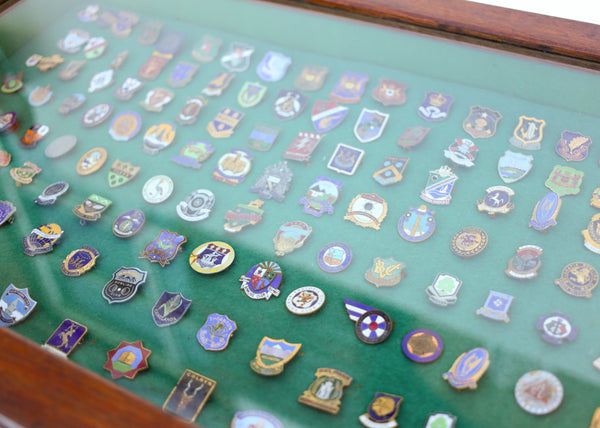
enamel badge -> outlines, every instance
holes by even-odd
[[[4,150],[0,150],[0,167],[7,167],[10,162],[12,157],[10,153]]]
[[[101,254],[94,248],[89,246],[82,246],[82,248],[75,250],[68,254],[61,264],[61,272],[65,275],[71,277],[77,277],[83,275],[94,267],[97,259]]]
[[[0,132],[5,132],[9,133],[15,131],[18,127],[17,116],[15,112],[12,111],[0,114]]]
[[[196,336],[198,341],[203,348],[208,351],[222,351],[228,346],[230,338],[232,337],[237,328],[236,323],[225,315],[214,313],[209,315],[208,316],[206,322],[198,331]]]
[[[19,71],[16,75],[8,72],[2,85],[0,88],[0,92],[8,94],[16,93],[23,88],[23,71]]]
[[[80,21],[83,22],[91,22],[95,21],[98,17],[99,7],[98,5],[88,5],[86,8],[78,12],[77,16]]]
[[[305,207],[301,210],[316,217],[321,217],[324,213],[333,214],[333,206],[339,198],[343,184],[341,181],[335,180],[322,176],[318,176],[314,183],[308,188],[306,195],[297,202]]]
[[[16,288],[13,284],[9,284],[0,298],[0,326],[7,326],[9,327],[25,319],[32,312],[38,302],[34,300],[29,296],[28,288],[21,289]]]
[[[217,382],[204,376],[187,369],[186,369],[166,400],[162,408],[164,412],[176,415],[189,423],[193,423],[199,414],[212,393],[217,384]]]
[[[23,238],[22,243],[23,243],[24,253],[30,256],[34,256],[40,254],[44,254],[50,252],[54,249],[54,245],[58,243],[61,237],[64,232],[58,224],[52,223],[48,223],[37,227],[27,236]]]
[[[209,122],[206,128],[210,135],[214,138],[225,138],[230,137],[244,116],[244,113],[225,107],[217,115],[211,122]]]
[[[338,143],[335,150],[329,160],[327,168],[339,173],[347,175],[354,175],[360,164],[365,153],[365,151],[342,143]]]
[[[303,246],[306,240],[312,232],[312,227],[301,221],[294,221],[290,222],[287,222],[280,226],[273,240],[275,254],[280,257],[284,256]]]
[[[366,280],[377,287],[391,287],[397,285],[406,275],[403,271],[406,267],[406,263],[397,261],[393,257],[385,258],[377,257],[373,259],[372,266],[365,272],[364,277]]]
[[[447,95],[437,92],[431,91],[426,93],[425,98],[417,110],[418,115],[425,120],[429,122],[433,122],[442,121],[446,119],[454,99],[452,96]]]
[[[142,189],[142,195],[145,201],[151,204],[160,204],[167,200],[173,192],[174,188],[174,182],[169,176],[163,175],[156,175],[147,180]]]
[[[232,186],[236,186],[244,181],[251,168],[253,156],[250,152],[244,149],[238,148],[236,149],[232,149],[220,158],[216,166],[213,170],[213,178],[219,181],[223,182]]]
[[[86,97],[80,93],[76,93],[71,95],[64,99],[64,100],[58,108],[58,112],[64,115],[68,115],[82,106],[86,102]]]
[[[83,203],[74,207],[72,211],[75,215],[81,219],[79,223],[83,226],[89,221],[96,221],[100,219],[102,214],[112,203],[112,201],[106,198],[96,194],[91,194]]]
[[[158,237],[147,245],[138,258],[146,258],[152,262],[159,263],[163,268],[170,263],[181,250],[180,248],[187,240],[185,236],[166,230],[160,232]]]
[[[359,420],[364,427],[371,428],[379,428],[383,426],[388,427],[396,427],[397,425],[396,419],[400,406],[403,401],[403,397],[386,393],[376,392],[374,397],[368,408],[367,412],[359,416]]]
[[[543,128],[547,122],[532,117],[520,116],[519,123],[515,129],[512,136],[508,141],[515,147],[525,150],[541,150],[541,141],[543,137]]]
[[[43,346],[46,349],[56,352],[65,357],[68,357],[71,352],[81,343],[83,342],[83,337],[87,332],[87,327],[69,319],[65,319],[53,333]]]
[[[345,104],[355,104],[359,102],[366,88],[366,86],[369,80],[369,76],[367,75],[351,72],[344,72],[340,78],[336,83],[332,91],[329,95],[330,99],[338,103]]]
[[[316,379],[309,387],[298,400],[302,404],[333,414],[339,413],[344,387],[349,386],[352,381],[352,377],[338,370],[329,368],[319,368],[315,374]]]
[[[257,65],[256,71],[257,75],[265,82],[276,82],[280,80],[284,77],[286,72],[292,61],[291,58],[280,53],[269,51],[265,55],[261,62]]]
[[[566,265],[561,273],[561,277],[555,280],[555,284],[559,286],[564,292],[575,297],[583,297],[588,299],[592,297],[591,291],[598,285],[599,279],[598,273],[594,267],[589,264],[582,262],[576,262]]]
[[[232,42],[229,47],[228,51],[222,56],[220,61],[222,66],[231,72],[244,72],[249,66],[251,57],[254,51],[254,47],[240,42]]]
[[[155,50],[155,53],[149,56],[146,61],[138,70],[137,74],[139,78],[146,80],[154,80],[158,77],[162,70],[168,63],[171,59],[167,56],[163,56],[159,54]]]
[[[346,269],[350,264],[352,260],[352,252],[349,246],[341,242],[333,242],[324,246],[320,251],[318,257],[318,266],[324,271],[328,273],[337,273]]]
[[[134,111],[125,111],[114,117],[109,128],[109,133],[114,140],[121,142],[128,141],[134,138],[140,132],[142,125],[142,120],[140,115]]]
[[[183,147],[178,155],[171,157],[171,161],[188,168],[199,169],[202,165],[202,163],[210,157],[214,151],[214,149],[211,144],[205,141],[190,141]]]
[[[0,200],[0,226],[7,224],[11,224],[14,220],[14,215],[17,209],[12,203],[8,201],[4,201]]]
[[[259,104],[263,100],[265,96],[267,91],[267,87],[257,82],[252,83],[250,82],[245,82],[240,91],[237,98],[238,102],[242,107],[247,108],[253,107]]]
[[[255,410],[250,410],[235,413],[231,423],[231,427],[236,428],[251,428],[253,425],[265,428],[284,428],[284,425],[274,416],[266,412]]]
[[[306,65],[302,70],[300,75],[296,78],[294,82],[294,86],[299,90],[312,92],[317,91],[322,87],[324,83],[329,70],[327,67],[319,65]]]
[[[586,229],[581,232],[585,240],[584,245],[587,249],[597,254],[600,254],[600,214],[595,214],[591,219]]]
[[[134,166],[128,162],[123,162],[117,159],[113,164],[110,169],[108,175],[108,179],[109,187],[113,188],[121,186],[132,180],[137,174],[140,168],[141,167]]]
[[[472,106],[470,109],[470,114],[463,122],[463,129],[474,138],[491,138],[496,132],[498,123],[502,117],[500,113],[491,109],[479,106]]]
[[[144,85],[142,81],[134,77],[127,77],[124,81],[118,88],[113,91],[113,95],[120,101],[127,101],[131,99],[135,93],[139,91]]]
[[[373,99],[379,102],[385,106],[396,105],[403,105],[406,101],[406,96],[405,92],[408,87],[404,84],[390,79],[380,79],[379,84],[373,91],[372,94]]]
[[[57,199],[67,193],[70,187],[68,183],[63,181],[58,181],[60,182],[53,183],[46,187],[38,197],[34,199],[34,203],[41,205],[50,205],[55,203]]]
[[[278,297],[280,293],[279,287],[281,286],[282,278],[282,271],[280,267],[277,263],[269,261],[264,261],[255,265],[244,275],[239,278],[242,283],[241,288],[247,296],[255,300],[263,299],[268,300],[273,296]]]
[[[159,21],[154,20],[150,20],[145,23],[141,33],[139,35],[137,40],[139,44],[144,45],[150,45],[154,44],[158,40],[163,24]]]
[[[592,195],[590,201],[590,206],[600,209],[600,187],[597,187],[592,193]]]
[[[397,156],[386,156],[380,167],[380,169],[375,172],[372,177],[378,183],[383,186],[388,186],[401,181],[403,177],[403,173],[409,161],[409,158]]]
[[[111,373],[113,379],[124,377],[128,379],[134,379],[138,372],[149,368],[148,359],[152,352],[148,349],[144,348],[141,340],[129,343],[129,342],[122,341],[117,348],[107,351],[108,359],[103,368],[107,370]]]
[[[488,235],[484,230],[478,227],[467,227],[458,231],[451,239],[450,247],[452,252],[459,257],[467,259],[481,253],[486,248],[488,241]]]
[[[551,316],[542,315],[538,320],[536,324],[536,330],[543,332],[542,337],[545,341],[554,345],[562,345],[564,340],[571,342],[577,338],[579,331],[578,327],[574,326],[570,317],[560,312],[552,312]]]
[[[180,61],[175,67],[167,80],[167,82],[171,87],[176,88],[181,88],[186,86],[193,78],[196,74],[198,70],[199,66],[195,64],[188,62],[184,61]]]
[[[564,394],[564,389],[562,384],[558,378],[552,373],[542,370],[536,370],[525,373],[515,384],[515,399],[518,405],[526,412],[535,415],[546,415],[556,410],[562,402]],[[599,422],[600,411],[597,408],[589,428],[596,428]]]
[[[114,80],[114,69],[109,69],[95,74],[90,81],[88,87],[88,92],[93,93],[104,89],[113,84]]]
[[[557,224],[556,219],[562,205],[562,201],[558,194],[554,192],[550,192],[543,197],[536,205],[534,209],[528,226],[540,231],[544,231],[551,226],[555,226]]]
[[[324,305],[326,296],[323,291],[317,287],[309,286],[301,287],[291,292],[286,299],[286,308],[292,313],[299,316],[315,313]]]
[[[389,118],[389,114],[387,114],[374,110],[363,108],[354,128],[354,136],[362,143],[368,143],[376,140],[381,136]]]
[[[510,200],[515,193],[511,188],[504,186],[494,186],[486,189],[486,195],[484,199],[476,201],[476,205],[479,211],[487,212],[490,217],[494,219],[497,214],[506,214],[514,209],[514,205]]]
[[[306,106],[309,100],[309,98],[298,91],[282,89],[276,97],[273,107],[275,118],[281,121],[285,121],[293,119],[300,115]]]
[[[425,189],[421,193],[420,197],[427,202],[437,205],[448,205],[452,198],[451,193],[458,178],[449,167],[443,166],[436,170],[429,171],[429,175]]]
[[[15,181],[15,185],[19,186],[31,183],[36,175],[42,171],[37,165],[31,162],[27,161],[21,167],[11,168],[10,171],[10,175]]]
[[[441,356],[444,347],[443,342],[440,336],[432,330],[424,329],[417,329],[411,331],[405,335],[402,341],[402,348],[404,355],[412,361],[423,364],[432,362],[436,360]]]
[[[195,123],[200,112],[200,110],[208,104],[208,102],[205,98],[200,95],[195,96],[187,98],[185,104],[180,113],[176,116],[175,120],[181,125],[191,125]]]
[[[509,260],[507,269],[505,271],[506,275],[514,279],[525,280],[531,279],[536,277],[541,266],[541,256],[544,250],[540,247],[535,245],[525,245],[517,248],[515,255]]]
[[[327,132],[335,128],[343,122],[347,115],[349,108],[344,106],[341,106],[334,101],[325,101],[317,100],[313,106],[311,120],[316,131],[323,133]]]
[[[584,172],[570,167],[555,165],[547,180],[545,182],[545,186],[553,192],[557,193],[560,197],[578,194],[584,177]]]
[[[164,291],[152,308],[152,316],[155,323],[158,327],[165,327],[175,324],[181,320],[187,311],[192,302],[192,300],[185,299],[181,293],[173,293],[166,291]]]
[[[476,315],[480,315],[493,320],[509,323],[510,319],[508,315],[514,296],[499,292],[490,290],[487,298],[484,304],[484,306],[476,310]]]
[[[200,189],[192,192],[182,201],[176,206],[176,210],[179,217],[186,221],[193,222],[201,221],[207,219],[212,211],[215,201],[215,196],[210,190],[204,189]]]
[[[110,68],[114,69],[115,70],[119,70],[124,63],[128,56],[129,52],[127,51],[123,51],[119,53],[118,53],[114,60],[110,63]]]
[[[109,118],[112,113],[113,109],[113,105],[106,103],[101,103],[92,107],[86,111],[83,115],[81,119],[81,123],[83,127],[89,128],[97,126],[102,123]]]
[[[92,37],[84,47],[84,56],[88,59],[95,59],[103,55],[108,45],[107,40],[103,37]]]
[[[262,220],[262,216],[265,212],[261,208],[264,203],[261,199],[257,199],[246,204],[239,203],[233,210],[228,210],[225,217],[224,231],[231,233],[235,233],[240,232],[244,227],[256,225]]]
[[[164,88],[156,88],[151,90],[147,93],[145,97],[139,104],[145,109],[150,112],[156,112],[160,113],[166,105],[172,101],[175,96],[174,92],[168,89]]]
[[[249,136],[247,140],[247,146],[252,149],[260,151],[269,151],[272,147],[281,131],[281,128],[262,123],[257,123]]]
[[[49,83],[46,87],[36,86],[29,96],[28,101],[30,105],[35,107],[39,107],[47,103],[52,99],[54,92],[49,88],[51,88]]]
[[[192,50],[192,56],[198,61],[204,63],[208,63],[214,60],[218,54],[220,48],[222,44],[222,39],[215,37],[211,35],[203,35],[201,40],[197,42],[194,46]]]
[[[498,172],[501,179],[508,184],[513,183],[522,179],[528,174],[532,167],[533,156],[510,151],[506,151],[504,155],[498,160]]]
[[[292,360],[301,348],[302,344],[297,344],[289,343],[282,339],[272,339],[265,336],[261,341],[258,347],[255,358],[250,361],[250,366],[253,371],[264,376],[273,376],[281,374],[283,372],[285,364]]]
[[[437,306],[445,307],[447,306],[454,305],[458,299],[458,293],[463,282],[457,277],[453,275],[444,273],[438,273],[432,284],[426,289],[426,293],[430,301]]]
[[[32,63],[34,63],[41,72],[46,72],[56,67],[64,62],[64,58],[57,54],[55,54],[49,57],[36,57],[33,54],[28,60],[32,59]]]
[[[439,427],[444,428],[455,428],[457,419],[455,416],[448,413],[442,412],[438,412],[429,415],[426,423],[425,428],[435,428]]]
[[[195,248],[190,255],[188,260],[191,268],[197,272],[204,274],[214,274],[226,270],[233,262],[235,258],[235,251],[229,244],[219,241],[209,241]]]
[[[479,148],[470,139],[457,138],[444,152],[444,156],[457,166],[472,167],[477,156]]]
[[[436,227],[435,216],[435,211],[429,211],[426,205],[422,205],[417,208],[410,207],[409,211],[400,218],[398,225],[398,232],[402,238],[410,242],[421,242],[432,236]]]
[[[222,93],[229,85],[235,76],[235,73],[223,72],[219,72],[200,93],[212,97],[220,96]]]
[[[562,131],[561,137],[556,146],[556,151],[561,157],[567,161],[582,161],[587,157],[590,145],[592,144],[591,138],[583,135],[581,133],[568,131]]]
[[[448,381],[452,387],[458,390],[467,389],[477,389],[477,383],[486,371],[490,363],[488,350],[482,348],[475,348],[460,355],[454,362],[450,370],[442,375],[443,379]]]
[[[379,230],[381,225],[387,214],[388,206],[386,201],[382,198],[375,194],[362,193],[354,197],[350,203],[344,219],[352,222],[359,226],[371,228]]]
[[[282,155],[283,158],[302,162],[308,162],[313,151],[314,151],[324,135],[319,133],[300,131],[286,149]]]
[[[142,228],[145,222],[145,215],[141,210],[133,209],[124,212],[114,221],[112,229],[115,236],[122,238],[130,238],[139,232]]]
[[[273,199],[279,202],[283,201],[287,192],[289,191],[291,181],[293,177],[293,173],[288,166],[286,161],[281,161],[276,164],[266,167],[263,173],[249,190],[251,193],[258,193],[260,198],[268,200],[269,199]]]
[[[103,288],[102,293],[103,298],[108,301],[109,304],[118,303],[123,303],[132,299],[137,292],[140,286],[145,283],[147,274],[147,272],[134,267],[122,267],[113,273],[112,278]]]
[[[68,81],[73,79],[78,76],[79,72],[83,66],[87,62],[84,60],[71,60],[67,65],[67,66],[59,71],[59,78],[64,81]]]
[[[20,146],[27,149],[35,148],[40,141],[49,133],[50,129],[48,126],[40,124],[35,124],[28,129],[23,137],[19,139]]]
[[[143,151],[150,155],[157,155],[160,151],[165,149],[173,143],[176,133],[176,127],[174,124],[166,122],[161,122],[150,127],[146,132],[143,138]]]

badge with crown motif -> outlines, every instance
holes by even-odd
[[[335,85],[332,91],[329,95],[329,98],[334,101],[343,104],[355,104],[359,102],[365,90],[367,84],[369,80],[369,76],[363,74],[351,72],[344,72]]]
[[[451,106],[454,100],[454,98],[448,95],[433,91],[431,91],[426,93],[424,100],[418,108],[417,111],[420,117],[429,122],[443,121],[447,118]]]
[[[181,293],[173,293],[166,291],[164,291],[152,308],[152,316],[155,323],[158,327],[166,327],[175,324],[181,320],[187,311],[192,302],[192,300],[185,299]]]

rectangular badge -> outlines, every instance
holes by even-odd
[[[44,345],[44,347],[67,357],[81,341],[83,337],[87,332],[87,327],[69,319],[65,319],[49,338]]]
[[[210,396],[217,383],[217,382],[192,371],[187,368],[163,405],[163,411],[176,415],[191,423],[195,420]]]

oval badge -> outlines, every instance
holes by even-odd
[[[210,241],[199,246],[193,250],[189,257],[189,265],[196,271],[203,274],[211,274],[223,271],[231,265],[235,257],[235,251],[229,244],[219,241]]]
[[[116,116],[112,121],[110,126],[109,133],[115,141],[128,141],[134,138],[140,131],[142,124],[141,116],[136,111],[125,111]]]
[[[151,178],[145,183],[142,191],[144,200],[149,203],[154,204],[158,204],[167,200],[171,195],[174,188],[174,184],[172,179],[165,175],[158,175]]]
[[[94,127],[100,124],[106,120],[111,114],[113,110],[113,105],[106,103],[101,103],[92,107],[85,112],[82,117],[81,122],[84,127]]]
[[[113,231],[114,235],[120,238],[130,238],[139,232],[142,228],[145,222],[145,215],[141,210],[133,209],[124,212],[113,222]]]
[[[89,175],[99,170],[103,165],[107,159],[107,152],[104,148],[98,147],[90,150],[81,157],[76,166],[76,170],[79,175]]]

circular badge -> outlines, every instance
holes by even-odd
[[[76,136],[72,135],[65,135],[56,139],[49,144],[46,148],[44,152],[46,157],[51,159],[55,159],[60,157],[66,154],[72,150],[76,146],[77,142]]]
[[[563,270],[559,279],[555,280],[555,284],[559,286],[565,293],[577,297],[591,298],[592,296],[591,291],[598,285],[599,279],[598,273],[594,267],[584,262],[575,262],[567,265]]]
[[[453,253],[462,258],[469,258],[480,253],[480,252],[484,250],[487,245],[488,239],[488,235],[483,229],[476,227],[468,227],[463,229],[462,229],[453,236],[450,246]]]
[[[435,211],[429,211],[425,205],[421,205],[420,207],[416,208],[411,207],[408,212],[401,217],[398,224],[398,232],[402,238],[410,242],[421,242],[429,238],[434,233],[436,226],[434,215],[435,215]]]
[[[189,265],[196,271],[203,274],[214,274],[226,270],[232,263],[235,257],[235,251],[229,244],[219,241],[210,241],[199,246],[193,250],[189,257]]]
[[[578,335],[578,327],[574,326],[570,317],[560,312],[552,312],[551,316],[542,315],[538,320],[536,324],[536,328],[543,333],[542,338],[546,341],[555,345],[561,345],[565,339],[570,342],[575,340]]]
[[[125,111],[116,116],[112,121],[110,126],[109,133],[114,140],[119,141],[128,141],[134,138],[140,131],[142,124],[141,116],[136,111]]]
[[[328,244],[322,248],[318,256],[318,266],[324,271],[330,273],[336,273],[345,270],[350,264],[352,260],[352,251],[347,244],[340,242],[334,242]]]
[[[76,172],[80,175],[88,175],[93,173],[97,171],[102,167],[105,162],[107,158],[107,152],[104,148],[98,147],[90,150],[81,157],[76,166]]]
[[[326,299],[323,291],[317,287],[309,286],[300,287],[289,294],[286,300],[286,306],[289,311],[297,315],[305,315],[314,313],[322,307]]]
[[[369,310],[361,315],[356,322],[355,328],[355,332],[358,339],[367,344],[377,344],[381,343],[387,339],[391,333],[393,327],[393,323],[389,317],[385,312],[378,310]]]
[[[143,197],[146,202],[153,204],[159,204],[167,200],[171,195],[174,189],[174,184],[172,179],[165,175],[156,175],[148,180],[144,185],[142,191]]]
[[[141,230],[145,222],[145,215],[141,210],[133,209],[125,212],[118,217],[113,224],[113,233],[120,238],[128,238],[133,236]]]
[[[85,112],[82,117],[81,122],[84,127],[94,127],[100,124],[106,120],[111,114],[113,110],[113,105],[106,103],[101,103],[92,107]]]
[[[271,428],[284,428],[283,424],[276,418],[270,414],[262,411],[250,410],[251,411],[236,412],[231,423],[231,428],[250,428],[254,427]]]
[[[179,203],[176,208],[177,214],[184,220],[191,222],[196,222],[204,220],[208,218],[213,208],[215,201],[215,196],[210,190],[200,189],[192,192],[187,196],[185,200]]]
[[[405,355],[411,360],[420,363],[429,363],[438,359],[441,355],[443,351],[443,342],[440,336],[436,333],[430,330],[424,329],[418,329],[410,332],[404,336],[402,343],[402,349]]]
[[[545,415],[551,413],[559,407],[562,401],[564,392],[562,384],[558,378],[553,374],[549,372],[541,370],[536,370],[524,374],[517,382],[515,386],[515,398],[519,406],[528,413],[536,415]]]

